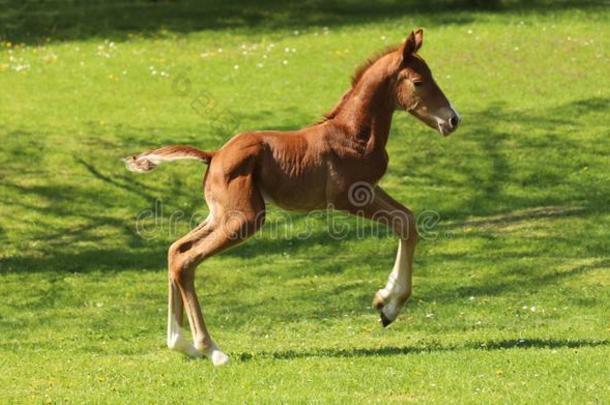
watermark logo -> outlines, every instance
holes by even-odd
[[[434,210],[427,209],[420,212],[413,218],[398,210],[387,211],[382,209],[372,213],[369,219],[359,215],[352,216],[337,210],[330,204],[328,209],[311,211],[303,215],[296,215],[280,210],[261,212],[251,221],[240,211],[225,213],[222,219],[210,218],[205,210],[188,213],[179,209],[169,211],[161,201],[156,201],[153,208],[140,212],[135,219],[135,229],[137,234],[144,239],[153,239],[166,238],[175,239],[196,228],[213,225],[214,229],[220,229],[231,239],[243,239],[253,234],[252,227],[261,228],[252,237],[276,240],[305,240],[323,233],[333,240],[378,238],[394,235],[395,230],[401,230],[402,236],[406,237],[417,228],[418,238],[429,241],[452,238],[452,233],[442,230],[440,213]],[[361,192],[372,189],[364,188]]]
[[[370,205],[374,201],[375,195],[374,188],[370,183],[362,181],[358,181],[351,185],[348,191],[348,200],[354,207],[359,208],[364,207]]]
[[[190,77],[189,73],[190,69],[187,68],[176,75],[171,85],[173,93],[182,97],[191,97],[189,107],[198,115],[216,132],[224,136],[232,135],[238,130],[240,123],[236,115],[221,105],[216,98],[210,91],[203,89],[196,90]]]

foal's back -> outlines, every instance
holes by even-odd
[[[216,154],[210,165],[207,182],[227,182],[238,176],[252,176],[255,187],[267,201],[272,201],[282,208],[294,210],[308,210],[326,208],[328,198],[329,161],[332,157],[332,149],[327,139],[328,128],[324,123],[295,131],[258,131],[239,134],[226,143]]]

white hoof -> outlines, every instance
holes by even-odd
[[[229,358],[226,354],[221,351],[217,349],[214,349],[209,357],[211,360],[214,366],[222,366],[228,363],[229,362]]]
[[[185,339],[180,335],[175,335],[168,339],[167,345],[169,349],[175,351],[183,353],[191,357],[197,358],[202,357],[202,353],[197,350],[190,342]]]
[[[221,366],[227,364],[229,361],[229,357],[219,349],[217,345],[212,341],[207,348],[202,347],[202,345],[198,345],[195,342],[195,347],[198,347],[201,353],[203,353],[207,358],[211,360],[214,366]]]

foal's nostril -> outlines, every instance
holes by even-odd
[[[381,322],[383,327],[385,328],[386,327],[393,322],[391,320],[385,316],[385,315],[382,311],[380,314],[380,322]]]
[[[450,123],[451,127],[455,129],[458,125],[459,124],[459,120],[457,116],[458,115],[453,115],[450,120]]]

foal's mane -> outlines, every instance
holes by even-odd
[[[365,73],[373,64],[383,57],[399,49],[401,45],[400,44],[387,47],[382,50],[377,52],[368,58],[357,67],[351,79],[351,87],[342,97],[332,110],[324,114],[321,122],[329,120],[335,117],[341,108],[350,97],[354,89]]]

